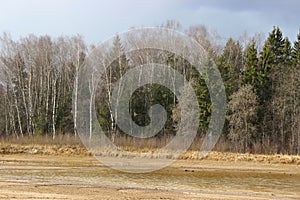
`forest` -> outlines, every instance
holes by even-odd
[[[223,142],[229,150],[243,152],[293,154],[300,154],[300,31],[295,42],[284,36],[280,28],[275,26],[266,37],[259,33],[252,36],[245,35],[237,39],[227,38],[225,42],[220,42],[221,36],[202,25],[195,25],[184,30],[180,30],[201,44],[219,69],[225,85],[227,101],[227,109],[225,125],[219,142]],[[78,135],[77,126],[76,94],[78,87],[78,77],[86,57],[95,48],[95,44],[87,44],[80,35],[56,37],[31,35],[15,40],[7,33],[3,33],[0,38],[0,138],[21,138],[47,135],[53,138],[65,134]],[[111,95],[116,82],[132,67],[133,59],[137,63],[143,64],[147,59],[133,54],[129,55],[124,52],[125,45],[117,35],[114,40],[113,48],[109,49],[108,53],[118,52],[119,57],[110,64],[98,85],[94,97],[95,107],[98,120],[101,126],[114,142],[119,137],[125,137],[116,124],[111,106]],[[166,138],[171,138],[176,134],[178,117],[178,100],[174,94],[166,88],[157,84],[143,86],[135,91],[130,102],[130,111],[133,121],[142,126],[149,123],[148,109],[151,105],[159,103],[166,109],[168,118],[164,127],[155,137],[159,140]],[[200,110],[199,118],[198,139],[203,138],[210,122],[211,103],[208,89],[203,79],[186,60],[166,52],[160,52],[160,62],[170,66],[182,74],[191,82],[196,93]],[[175,22],[169,21],[161,27],[179,30],[180,26]],[[155,51],[146,49],[146,54],[154,57],[159,54]]]

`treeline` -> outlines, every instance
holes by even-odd
[[[87,48],[84,42],[80,36],[70,37],[62,37],[55,39],[45,36],[38,37],[33,35],[23,38],[18,41],[13,41],[8,34],[4,34],[0,39],[1,52],[0,59],[1,80],[0,95],[0,114],[0,133],[4,136],[9,136],[22,137],[25,135],[39,135],[51,133],[54,139],[57,133],[73,132],[74,128],[74,122],[72,114],[72,95],[75,82],[75,78],[78,74],[79,67],[83,63]]]
[[[299,154],[300,144],[300,32],[294,43],[283,37],[281,30],[277,27],[272,30],[265,41],[258,35],[240,40],[228,39],[226,45],[222,46],[216,33],[208,31],[204,26],[192,26],[184,32],[200,43],[209,54],[220,70],[226,89],[228,108],[225,126],[223,130],[222,140],[233,146],[232,150],[241,151],[252,151],[270,153],[286,153]],[[87,55],[94,47],[88,47],[80,36],[52,38],[48,36],[42,36],[38,37],[33,35],[14,41],[6,33],[0,39],[0,64],[1,74],[0,101],[0,135],[7,137],[18,137],[49,134],[55,139],[55,135],[67,133],[77,134],[77,126],[76,94],[78,87],[78,78],[80,69]],[[167,52],[156,52],[152,50],[145,50],[146,57],[134,54],[125,53],[125,45],[117,36],[108,54],[118,53],[119,57],[110,64],[98,85],[94,96],[97,115],[100,125],[113,140],[123,134],[115,123],[114,114],[111,108],[111,95],[116,82],[131,68],[133,63],[143,65],[151,59],[170,66],[178,71],[193,83],[194,89],[197,95],[200,112],[198,137],[203,137],[210,120],[211,105],[209,93],[205,82],[189,63],[185,60]],[[130,111],[133,121],[140,125],[148,125],[150,119],[148,112],[151,105],[159,103],[165,107],[168,117],[165,127],[158,133],[157,138],[171,137],[176,133],[179,116],[178,100],[171,91],[164,87],[156,84],[144,86],[135,91],[130,102]],[[178,24],[169,21],[164,27],[178,29]],[[72,98],[75,105],[73,110],[72,103]]]
[[[252,41],[243,51],[239,43],[232,40],[228,41],[221,56],[218,61],[219,68],[222,72],[226,86],[229,104],[228,105],[228,123],[226,129],[228,134],[228,138],[236,142],[240,142],[245,152],[246,145],[251,147],[253,143],[259,145],[260,151],[266,152],[299,154],[300,130],[300,120],[299,116],[300,106],[300,34],[298,34],[298,40],[292,45],[288,38],[284,38],[279,27],[274,27],[259,53],[255,41]]]

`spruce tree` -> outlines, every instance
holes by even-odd
[[[269,45],[269,49],[270,47],[272,57],[271,58],[271,64],[277,65],[283,62],[284,60],[283,56],[284,44],[285,42],[283,38],[282,32],[279,27],[274,27],[267,40],[267,45]]]
[[[257,50],[255,46],[255,41],[252,41],[252,44],[247,48],[245,58],[245,70],[243,74],[243,85],[249,84],[253,86],[254,91],[257,95],[260,85],[260,75],[259,71],[258,64]]]
[[[219,58],[217,65],[222,76],[225,85],[226,91],[226,93],[228,97],[238,90],[238,89],[240,85],[240,74],[242,70],[243,64],[242,48],[239,42],[235,42],[231,37],[226,44],[223,53]]]
[[[293,65],[294,67],[298,66],[299,68],[300,64],[300,29],[299,32],[297,36],[297,40],[294,44],[292,51],[292,59]]]
[[[300,29],[299,32],[297,36],[297,40],[294,44],[293,48],[292,49],[292,66],[290,76],[288,83],[290,84],[288,89],[292,92],[291,103],[292,101],[291,117],[290,126],[292,130],[291,138],[290,142],[291,140],[292,153],[296,154],[300,154],[300,131],[299,133],[300,127],[300,114],[299,116],[300,110]]]
[[[292,49],[291,44],[288,38],[286,37],[284,40],[283,53],[282,51],[283,55],[283,63],[282,67],[291,67],[293,62],[292,55]]]
[[[282,71],[284,63],[284,50],[285,42],[282,36],[282,33],[279,27],[274,27],[272,31],[266,41],[260,54],[259,63],[260,71],[261,83],[258,94],[260,106],[258,116],[260,124],[259,128],[261,133],[261,142],[263,147],[263,143],[266,138],[269,145],[273,141],[275,142],[278,135],[276,127],[276,122],[274,119],[274,117],[276,110],[274,106],[274,102],[275,92],[280,82],[278,77],[280,76],[280,71]],[[288,42],[286,42],[287,47],[288,46]]]

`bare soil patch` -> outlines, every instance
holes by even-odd
[[[235,199],[248,200],[287,199],[291,200],[300,198],[299,192],[294,195],[285,195],[275,192],[268,193],[258,192],[248,193],[231,190],[226,191],[222,190],[199,190],[198,192],[178,189],[171,190],[157,189],[138,188],[134,187],[106,186],[97,186],[81,184],[77,182],[53,184],[50,179],[58,180],[63,179],[64,173],[54,176],[49,175],[49,177],[42,180],[36,179],[36,174],[42,173],[47,174],[54,171],[67,170],[77,170],[76,173],[80,173],[80,169],[99,168],[106,168],[93,157],[80,154],[79,155],[69,154],[67,155],[59,154],[48,155],[39,153],[23,153],[19,154],[13,153],[0,155],[0,191],[0,199],[52,199],[56,200],[61,199],[102,199],[106,200],[111,199],[117,199],[126,200],[131,199],[135,200],[150,199],[174,199],[220,200],[222,199],[227,200]],[[225,161],[218,159],[209,157],[205,160],[199,160],[193,159],[179,160],[161,172],[173,176],[185,177],[184,174],[191,174],[203,171],[227,171],[280,174],[288,176],[295,174],[294,176],[300,177],[300,166],[295,164],[259,162],[236,160]],[[23,172],[26,172],[27,179],[24,178]],[[9,175],[14,173],[14,177]]]

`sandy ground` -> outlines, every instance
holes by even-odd
[[[70,168],[78,166],[93,166],[104,167],[96,159],[91,156],[66,156],[18,154],[0,155],[0,199],[56,199],[54,200],[63,199],[119,199],[123,200],[128,199],[138,200],[147,199],[199,199],[216,200],[218,199],[229,200],[235,199],[248,200],[257,199],[261,200],[270,199],[300,199],[300,194],[292,195],[284,195],[260,193],[239,193],[228,191],[212,191],[206,190],[195,192],[176,190],[148,189],[144,189],[124,187],[117,187],[95,186],[80,184],[54,184],[50,182],[33,181],[26,179],[22,179],[22,174],[18,177],[9,178],[9,176],[5,176],[4,172],[14,171],[14,173],[21,169],[27,171],[41,169],[45,171],[56,168],[61,169]],[[165,170],[176,174],[180,171],[207,170],[239,171],[260,172],[291,174],[300,175],[300,166],[288,164],[273,164],[250,162],[236,162],[216,161],[206,160],[202,161],[192,160],[180,160],[173,164]],[[300,178],[299,180],[299,189],[300,187]]]
[[[281,199],[281,200],[288,199],[300,199],[296,197],[292,198],[265,196],[267,197],[255,196],[250,196],[227,194],[199,193],[195,193],[172,191],[149,190],[139,189],[105,188],[99,188],[79,186],[57,185],[34,185],[30,184],[10,183],[0,182],[0,199],[20,199],[24,200],[35,199],[44,199],[67,200],[71,199],[82,200],[94,199],[121,200],[130,200],[128,199],[137,200],[144,200],[149,199],[153,200],[160,199],[179,200],[183,199],[208,200],[231,200],[235,199],[246,200],[254,200]]]

